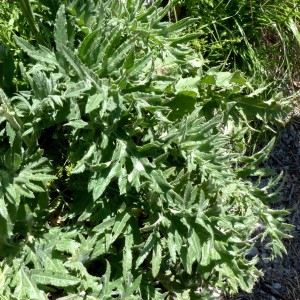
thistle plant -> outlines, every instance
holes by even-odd
[[[185,44],[196,36],[181,33],[196,20],[188,18],[172,23],[163,20],[173,3],[161,8],[159,1],[147,9],[142,1],[86,1],[74,0],[60,6],[54,17],[53,45],[47,47],[42,44],[34,46],[21,37],[15,36],[15,42],[31,59],[24,67],[24,76],[29,88],[9,98],[1,91],[1,159],[0,172],[1,184],[0,293],[8,299],[47,299],[47,293],[58,299],[147,299],[208,297],[211,288],[232,294],[241,289],[249,292],[262,272],[256,268],[257,257],[248,259],[247,255],[257,240],[268,239],[272,258],[285,252],[282,238],[287,238],[291,226],[285,223],[283,217],[289,212],[269,209],[269,202],[278,200],[278,194],[272,191],[280,179],[270,170],[259,169],[260,164],[268,155],[274,143],[274,138],[259,152],[247,157],[247,140],[251,131],[251,121],[257,118],[266,122],[282,118],[284,99],[272,97],[266,100],[260,95],[263,89],[255,90],[241,72],[224,72],[217,68],[206,69],[205,61]],[[268,184],[262,189],[259,182],[263,178],[268,178]],[[262,232],[255,232],[255,224],[263,224]]]

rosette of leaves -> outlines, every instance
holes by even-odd
[[[260,170],[259,165],[267,156],[275,140],[253,156],[246,156],[245,132],[249,132],[248,122],[253,118],[280,117],[281,104],[272,99],[264,102],[259,96],[259,90],[250,92],[251,86],[240,73],[219,72],[216,68],[204,73],[203,60],[183,44],[195,35],[178,36],[194,19],[185,19],[173,24],[163,20],[171,5],[159,7],[161,0],[146,10],[142,1],[72,1],[60,6],[55,20],[54,45],[34,47],[24,39],[16,37],[17,44],[32,59],[25,69],[30,88],[9,99],[2,95],[2,137],[10,142],[1,148],[10,165],[1,164],[2,184],[1,213],[3,244],[1,249],[0,290],[3,296],[12,299],[47,299],[47,295],[62,299],[147,299],[207,297],[211,289],[235,294],[239,288],[249,292],[261,273],[256,267],[257,258],[247,259],[247,255],[257,239],[268,238],[273,257],[285,251],[281,241],[291,227],[282,221],[287,212],[270,210],[268,203],[278,199],[277,192],[268,192],[280,179],[269,180],[267,186],[260,188],[260,178],[272,176],[271,170]],[[259,223],[264,225],[263,231],[255,235],[254,228]],[[59,179],[49,176],[46,162]],[[13,206],[13,212],[4,210],[6,206]],[[20,198],[14,201],[11,190]]]

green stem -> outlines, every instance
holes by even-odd
[[[31,28],[39,44],[46,46],[45,40],[43,38],[39,31],[39,29],[37,24],[35,21],[33,12],[32,7],[29,0],[16,0],[29,25]]]

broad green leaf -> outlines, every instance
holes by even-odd
[[[91,83],[87,80],[82,80],[73,84],[69,84],[68,83],[67,88],[63,95],[66,98],[79,97],[85,92],[91,89]]]
[[[130,233],[126,233],[125,236],[125,245],[123,251],[122,270],[123,268],[123,278],[126,279],[131,272],[132,264],[132,258],[133,260],[132,252],[132,248],[134,244],[133,237],[134,236]]]
[[[193,273],[192,272],[192,267],[193,261],[191,261],[189,255],[188,250],[186,246],[183,246],[180,251],[180,258],[185,271],[189,274]]]
[[[47,270],[43,270],[35,269],[31,271],[31,276],[37,283],[45,285],[52,285],[58,287],[66,287],[73,286],[77,285],[80,281],[80,279],[76,277],[62,273],[54,272]]]
[[[107,61],[113,52],[112,50],[116,48],[120,42],[122,34],[122,30],[124,25],[119,23],[115,25],[112,29],[101,42],[101,45],[98,49],[97,57],[96,58],[95,62],[98,64],[107,65]]]
[[[190,91],[187,93],[180,93],[176,95],[174,99],[166,104],[171,110],[171,112],[168,117],[172,121],[177,121],[182,120],[183,116],[191,113],[194,111],[196,102],[196,95],[194,91]]]
[[[169,232],[168,233],[168,237],[167,241],[169,253],[173,263],[175,264],[177,260],[176,253],[176,242],[174,238],[173,233]],[[181,247],[181,245],[178,246]]]
[[[246,78],[242,76],[241,72],[239,71],[235,72],[234,72],[231,78],[231,82],[234,83],[247,86],[250,85],[247,82]]]
[[[172,189],[173,187],[172,185],[168,183],[168,182],[164,176],[163,172],[159,170],[154,170],[150,173],[152,177],[152,184],[153,188],[160,192],[166,192]]]
[[[17,185],[16,188],[17,193],[18,193],[23,196],[33,199],[35,198],[35,197],[34,193],[25,186],[19,185]]]
[[[88,128],[89,124],[86,122],[82,120],[74,120],[70,121],[63,126],[70,126],[76,129],[79,129]]]
[[[86,74],[84,70],[83,65],[79,58],[68,48],[63,45],[64,44],[59,44],[59,46],[60,50],[66,59],[71,65],[77,73],[82,81],[86,79]]]
[[[102,222],[102,223],[98,225],[93,228],[93,232],[97,232],[95,233],[99,234],[103,233],[112,227],[116,222],[116,217],[108,217],[107,219]]]
[[[5,192],[5,196],[8,201],[13,204],[17,206],[15,207],[18,207],[20,200],[20,196],[17,192],[14,184],[9,184],[6,188]]]
[[[204,241],[202,244],[202,251],[200,264],[203,266],[207,266],[210,262],[211,244],[210,240],[207,241]]]
[[[17,273],[19,277],[18,284],[17,292],[23,294],[25,291],[26,296],[33,300],[37,300],[41,299],[42,300],[46,300],[47,298],[45,294],[39,290],[33,277],[28,275],[27,270],[26,272],[22,266]]]
[[[0,197],[0,214],[7,222],[9,219],[9,214],[8,216],[7,206],[5,202],[3,197]]]
[[[59,46],[60,44],[67,45],[68,41],[67,25],[66,21],[65,10],[65,6],[63,5],[61,5],[57,13],[57,17],[55,23],[55,30],[54,34],[56,46],[59,48]]]
[[[89,97],[87,102],[86,105],[85,109],[85,113],[87,113],[87,114],[96,109],[99,108],[101,102],[107,101],[108,92],[107,88],[103,86],[103,88],[102,92],[98,92],[98,93],[93,95]]]
[[[80,245],[79,243],[72,239],[64,238],[63,238],[58,241],[57,241],[55,245],[55,249],[56,249],[60,251],[69,253],[74,254],[75,254]]]
[[[162,247],[159,241],[155,244],[155,245],[152,252],[152,258],[151,262],[152,268],[152,274],[154,278],[158,275],[161,266],[162,260]]]
[[[111,270],[111,266],[109,262],[107,260],[106,262],[106,271],[103,277],[103,287],[101,293],[101,299],[102,299],[106,296],[110,296],[110,284]]]
[[[102,92],[103,88],[103,84],[100,78],[90,69],[84,65],[76,54],[72,52],[69,48],[64,46],[65,45],[61,45],[61,49],[62,53],[65,57],[67,60],[72,66],[79,76],[82,81],[83,79],[83,81],[87,79],[94,84],[98,91]]]
[[[184,93],[184,94],[194,98],[199,96],[199,90],[200,78],[196,77],[194,78],[180,78],[175,85],[175,90],[179,93]]]
[[[128,297],[128,299],[132,299],[129,297],[133,297],[134,294],[139,287],[141,283],[142,277],[142,275],[140,275],[133,281],[135,282],[130,283],[129,287],[127,284],[124,296],[124,299]],[[137,298],[132,298],[135,299]]]
[[[36,181],[45,182],[50,181],[56,179],[56,177],[55,176],[41,173],[32,173],[32,174],[27,171],[22,171],[19,175],[21,178],[21,175],[25,178],[32,181]]]
[[[183,197],[184,203],[184,209],[188,209],[191,204],[193,203],[192,194],[193,188],[191,182],[188,182],[185,189],[184,194],[184,199]]]
[[[26,185],[28,188],[34,192],[45,192],[45,189],[38,185],[31,182],[27,182]]]
[[[118,183],[120,194],[121,195],[126,194],[128,181],[128,175],[125,168],[123,166],[120,171],[118,179]]]
[[[35,50],[35,48],[27,42],[27,41],[20,37],[14,36],[14,38],[19,47],[23,49],[29,56],[38,61],[45,62],[51,65],[59,66],[55,56],[54,52],[51,51],[45,47],[44,47],[40,45],[40,50]]]
[[[102,173],[101,171],[100,177],[96,180],[95,186],[93,189],[93,199],[96,200],[102,195],[109,184],[113,178],[118,176],[119,172],[121,171],[122,165],[118,162],[114,164],[114,166],[110,169],[104,169]]]
[[[78,50],[78,55],[81,60],[84,61],[88,58],[92,61],[92,58],[94,61],[96,57],[93,59],[93,55],[96,55],[96,46],[98,41],[99,43],[99,34],[100,34],[102,30],[101,28],[96,30],[95,30],[87,35],[83,40]]]
[[[232,80],[232,78],[233,74],[230,72],[217,72],[215,76],[216,76],[216,85],[219,87],[225,88],[229,88],[231,84]]]
[[[118,49],[116,49],[112,55],[111,54],[108,60],[108,67],[107,65],[108,72],[113,72],[117,68],[120,63],[120,62],[124,61],[124,56],[134,47],[134,43],[136,40],[136,36],[135,36],[130,39],[120,45]]]
[[[270,84],[265,86],[264,86],[260,88],[255,89],[251,94],[247,95],[248,98],[251,98],[256,96],[266,91],[268,88]],[[262,102],[261,100],[258,101]]]
[[[201,248],[201,244],[200,239],[196,232],[193,228],[190,228],[189,231],[188,241],[189,249],[188,253],[189,257],[189,260],[192,262],[196,261],[200,261],[202,249]]]
[[[136,268],[137,268],[143,263],[146,258],[150,253],[155,245],[156,245],[157,241],[157,239],[156,234],[152,232],[149,236],[145,243],[145,244],[141,253],[136,261]]]
[[[146,66],[152,61],[153,54],[154,53],[150,52],[148,53],[138,60],[135,60],[133,67],[126,72],[129,77],[132,76],[140,75]]]
[[[0,292],[3,292],[3,290],[7,284],[7,277],[9,276],[11,269],[7,264],[3,264],[3,260],[2,263],[0,267]]]
[[[112,230],[112,234],[110,242],[113,243],[119,236],[123,231],[127,225],[128,220],[130,219],[130,215],[128,212],[124,211],[116,216],[115,221],[115,223]]]

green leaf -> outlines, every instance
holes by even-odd
[[[61,5],[57,13],[57,17],[55,23],[55,27],[54,36],[56,45],[59,49],[59,44],[66,45],[68,44],[68,40],[67,25],[65,13],[65,6],[63,5]]]
[[[119,236],[123,231],[127,225],[128,220],[130,219],[130,215],[128,212],[124,211],[124,212],[118,214],[115,219],[115,223],[112,230],[112,235],[110,241],[110,243],[113,243]]]
[[[37,61],[48,63],[50,65],[58,66],[58,62],[57,61],[54,53],[45,47],[44,47],[40,45],[40,50],[35,50],[33,46],[28,43],[27,41],[20,37],[14,36],[14,38],[19,47],[23,50],[31,57]]]
[[[35,269],[31,271],[31,276],[37,283],[45,285],[52,285],[58,287],[65,287],[74,286],[80,283],[80,279],[76,277],[62,273],[54,272],[47,270],[37,269]]]
[[[136,40],[136,36],[135,36],[121,44],[119,48],[115,50],[113,54],[111,55],[110,56],[108,60],[107,67],[108,72],[111,72],[115,70],[119,66],[120,62],[124,61],[124,57],[126,57],[126,53],[127,53],[134,47],[134,43]]]
[[[209,265],[210,261],[211,253],[211,244],[210,240],[209,240],[202,243],[202,251],[200,264],[203,266],[205,266]]]
[[[187,247],[185,246],[183,246],[180,250],[180,258],[185,271],[189,274],[193,273],[192,272],[192,267],[193,261],[190,260],[190,258]]]
[[[98,235],[104,233],[106,231],[111,231],[109,230],[116,222],[116,217],[108,217],[107,219],[102,222],[102,223],[98,225],[93,228],[93,231],[97,233]]]
[[[56,179],[56,176],[40,173],[32,173],[34,174],[27,172],[29,171],[22,171],[19,175],[21,178],[21,175],[29,180],[34,181],[45,182],[50,181]]]
[[[120,171],[118,179],[118,183],[120,194],[121,195],[126,194],[127,190],[128,179],[128,175],[126,170],[123,166]]]
[[[88,126],[90,125],[86,122],[82,120],[74,120],[70,121],[63,126],[70,126],[76,129],[81,129],[90,127]]]
[[[134,66],[126,72],[129,77],[133,77],[137,75],[140,75],[146,67],[147,66],[152,62],[153,54],[154,53],[150,52],[148,53],[140,59],[139,60],[135,60]]]
[[[101,299],[104,299],[105,296],[110,296],[110,282],[111,270],[111,266],[109,262],[107,260],[106,262],[106,271],[103,277],[103,287],[101,293]]]
[[[169,253],[173,263],[175,264],[177,260],[176,253],[176,242],[174,238],[173,233],[169,232],[168,231],[168,236],[167,243],[169,251]],[[181,247],[181,245],[177,245],[180,247]]]
[[[132,248],[134,244],[133,237],[134,236],[130,233],[126,233],[125,236],[125,245],[123,251],[123,258],[122,262],[123,276],[124,279],[128,277],[128,273],[129,275],[131,272],[133,255],[132,254]]]
[[[82,81],[86,79],[86,73],[84,69],[83,64],[80,60],[72,51],[72,50],[66,47],[62,44],[59,44],[59,47],[61,52],[77,73]]]
[[[175,90],[179,93],[183,93],[188,96],[194,98],[200,96],[199,91],[200,81],[200,77],[195,77],[197,78],[180,78],[175,85]]]
[[[78,74],[81,80],[85,80],[87,79],[91,81],[99,92],[102,92],[103,88],[103,84],[100,78],[90,69],[84,65],[76,54],[64,45],[61,45],[61,49],[62,53],[66,59],[71,65]]]
[[[74,255],[79,247],[80,245],[79,243],[72,239],[69,239],[65,237],[56,242],[55,246],[55,250],[56,249],[60,251],[70,253]]]
[[[153,231],[149,236],[146,242],[145,243],[144,247],[137,260],[136,261],[136,268],[137,268],[143,263],[146,258],[150,253],[155,245],[156,245],[157,241],[156,235]]]
[[[118,176],[119,172],[121,171],[122,165],[118,162],[116,163],[115,163],[111,169],[106,169],[101,172],[100,177],[96,180],[95,185],[95,186],[93,189],[93,199],[95,200],[99,199],[101,195],[102,195],[109,184],[113,178]]]
[[[181,31],[186,28],[190,25],[196,22],[198,20],[195,18],[185,18],[177,22],[176,23],[169,26],[166,26],[166,28],[162,29],[160,33],[163,35],[166,34],[172,34],[172,35]]]
[[[102,30],[103,29],[97,29],[88,34],[83,40],[78,50],[78,54],[79,58],[83,61],[88,61],[92,62],[96,60],[96,52],[97,52],[95,48],[97,47],[97,43],[99,43],[99,34],[101,34]]]
[[[108,93],[108,92],[107,88],[103,86],[103,87],[102,91],[95,94],[89,97],[87,102],[86,105],[85,109],[85,113],[89,114],[92,111],[99,108],[101,102],[107,101]]]
[[[230,87],[232,80],[232,76],[234,75],[230,72],[217,72],[216,75],[216,86],[226,88]]]
[[[5,201],[4,201],[3,197],[0,197],[0,214],[7,222],[9,219],[9,217]]]
[[[45,300],[47,299],[46,295],[39,290],[35,282],[33,277],[28,275],[27,270],[26,272],[22,266],[17,274],[18,277],[17,282],[18,282],[17,291],[14,292],[20,294],[18,293],[24,294],[31,299],[35,300],[42,299],[40,300]]]
[[[89,81],[85,80],[81,80],[81,81],[71,84],[69,84],[68,83],[67,88],[63,95],[66,98],[79,97],[85,92],[91,89],[91,85]]]
[[[154,278],[157,277],[158,274],[161,266],[162,258],[162,247],[159,241],[155,244],[155,245],[152,252],[152,258],[151,262],[152,268],[152,274]]]
[[[166,104],[171,110],[171,111],[168,117],[171,121],[177,121],[182,120],[183,116],[191,113],[194,111],[196,102],[197,101],[196,97],[196,93],[194,91],[190,91],[187,93],[180,93],[176,95],[174,99]]]
[[[125,300],[128,297],[128,299],[132,299],[130,298],[129,297],[133,297],[133,296],[136,291],[140,286],[142,278],[142,275],[139,275],[134,281],[133,283],[130,283],[130,285],[127,285],[126,288],[125,292],[123,297],[124,297]],[[132,298],[135,299],[137,298]]]

